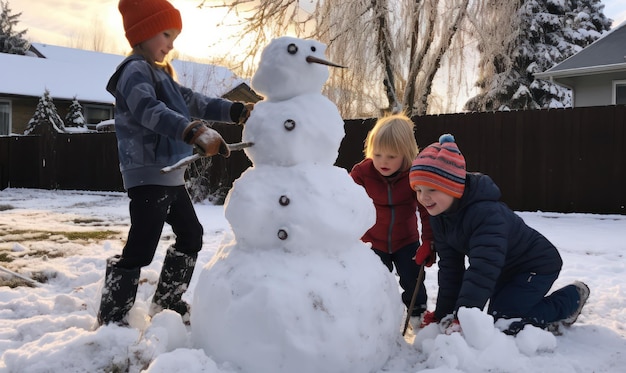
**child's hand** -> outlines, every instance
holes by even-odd
[[[414,258],[416,264],[421,265],[428,267],[435,263],[436,259],[436,253],[434,249],[434,244],[430,241],[424,241],[418,249]]]
[[[443,318],[440,323],[440,327],[441,331],[447,335],[449,335],[453,333],[458,332],[460,333],[462,330],[458,319],[452,314],[450,314]]]
[[[420,328],[423,328],[428,325],[432,323],[436,323],[439,321],[438,320],[435,316],[434,312],[428,311],[426,311],[423,316],[423,318]]]
[[[248,103],[236,102],[232,104],[230,113],[232,121],[235,123],[242,125],[246,123],[254,107],[254,103]]]
[[[230,154],[230,151],[226,143],[219,133],[213,129],[209,128],[200,121],[192,121],[183,132],[183,137],[186,143],[193,145],[202,156],[212,156],[216,154],[220,154],[227,158]]]

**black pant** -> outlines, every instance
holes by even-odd
[[[170,224],[176,237],[174,247],[178,251],[193,256],[199,252],[202,246],[203,228],[198,219],[185,186],[176,186],[172,187],[152,185],[129,188],[128,193],[130,200],[129,205],[131,224],[126,244],[123,249],[121,257],[115,266],[131,269],[149,265],[152,261],[161,236],[164,223]]]
[[[381,258],[382,262],[386,265],[391,273],[395,264],[396,271],[399,277],[399,282],[401,287],[404,291],[402,294],[402,300],[408,310],[413,293],[415,289],[420,268],[413,259],[420,243],[416,242],[401,248],[395,252],[390,254],[376,249],[372,250]],[[412,316],[418,316],[426,309],[427,297],[426,289],[424,285],[424,281],[422,281],[416,299]]]

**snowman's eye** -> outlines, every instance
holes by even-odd
[[[298,50],[298,47],[294,44],[293,43],[288,45],[287,50],[289,54],[296,54]]]
[[[315,52],[316,51],[316,47],[314,46],[312,46],[311,49],[312,52]]]

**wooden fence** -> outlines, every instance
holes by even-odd
[[[502,190],[503,201],[516,211],[539,211],[626,214],[626,105],[567,109],[458,114],[415,117],[417,141],[421,149],[434,141],[443,133],[452,133],[465,157],[468,171],[477,171],[490,175]],[[49,136],[20,136],[0,137],[0,188],[14,187],[53,189],[100,190],[123,191],[118,165],[115,133],[92,134],[56,134]],[[341,145],[336,165],[348,170],[363,157],[362,151],[364,140],[376,119],[346,120],[345,125],[346,135]],[[229,186],[251,164],[243,152],[234,152],[230,158],[215,157],[209,179]],[[241,140],[241,127],[230,125],[216,125],[216,129],[222,134],[227,142],[236,142]]]

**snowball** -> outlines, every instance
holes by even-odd
[[[531,325],[526,325],[523,330],[518,333],[515,339],[517,346],[522,353],[528,356],[534,355],[540,351],[552,351],[556,348],[557,342],[556,337],[551,333],[547,331]]]
[[[461,307],[458,311],[457,316],[461,326],[463,334],[469,345],[479,350],[483,350],[492,342],[494,335],[497,331],[494,327],[494,321],[492,316],[485,313],[481,310],[477,308],[469,308]]]

